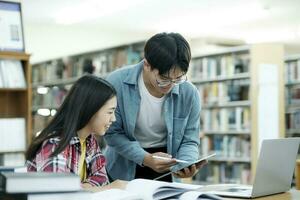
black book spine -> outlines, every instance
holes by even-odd
[[[25,194],[9,194],[1,192],[0,193],[0,199],[3,200],[27,200],[27,195]]]

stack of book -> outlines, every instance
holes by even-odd
[[[55,200],[64,199],[68,199],[73,200],[78,199],[82,199],[87,197],[88,193],[81,191],[80,179],[77,175],[69,173],[58,173],[36,172],[12,172],[8,171],[0,173],[0,199],[5,199],[9,200],[18,199],[25,199],[29,200],[40,199],[57,199]]]

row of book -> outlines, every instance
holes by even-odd
[[[227,102],[236,101],[242,101],[249,100],[249,79],[245,79],[243,80],[238,80],[222,82],[216,82],[204,84],[198,84],[197,86],[202,102],[202,104],[216,104],[214,103],[222,104]]]
[[[21,61],[15,60],[8,60],[4,59],[6,60],[0,60],[0,88],[26,88],[26,81],[25,77],[24,72]]]
[[[249,138],[242,137],[238,136],[222,135],[216,135],[212,136],[206,136],[202,138],[201,139],[200,150],[201,154],[206,155],[210,152],[214,151],[217,155],[214,159],[218,160],[218,158],[222,160],[239,160],[238,158],[242,158],[240,160],[246,160],[250,159],[251,151],[251,146]]]
[[[300,105],[300,83],[299,85],[295,85],[287,88],[286,91],[286,103],[289,105],[296,104]]]
[[[300,81],[300,59],[296,60],[286,62],[285,67],[286,71],[285,75],[286,73],[286,79],[288,83],[291,82]]]
[[[286,113],[286,128],[289,129],[298,129],[300,133],[300,110],[295,110],[295,111],[290,113]]]
[[[67,94],[69,89],[70,89],[71,85],[60,85],[62,86],[46,87],[40,87],[33,91],[33,101],[32,103],[34,107],[39,107],[56,108],[60,106],[64,100]]]
[[[287,86],[286,84],[285,91],[285,99],[286,105],[285,120],[286,136],[289,137],[298,137],[300,133],[300,59],[298,58],[299,59],[290,60],[285,62],[285,75]],[[300,153],[300,148],[298,153],[299,155]]]
[[[192,60],[191,67],[191,77],[192,79],[201,80],[206,80],[220,78],[233,76],[236,74],[245,73],[249,72],[249,54],[238,54],[234,55],[226,55],[210,57],[196,58]]]
[[[128,64],[138,63],[142,58],[142,49],[135,49],[131,46],[122,48],[108,50],[96,53],[92,53],[79,56],[71,56],[63,59],[59,59],[35,65],[34,65],[32,70],[33,76],[33,83],[44,82],[48,82],[68,78],[75,77],[79,77],[86,73],[94,74],[99,75],[105,75],[110,72],[121,66]]]
[[[202,182],[215,184],[222,183],[246,184],[250,184],[251,182],[251,173],[250,166],[249,164],[239,163],[225,163],[217,164],[211,161],[205,166],[195,175],[194,180]]]
[[[249,131],[250,129],[250,108],[248,107],[234,107],[232,108],[220,108],[206,109],[202,110],[201,115],[201,122],[203,129],[204,132],[218,131],[218,132],[222,131],[226,132],[227,131]]]
[[[26,131],[25,118],[0,118],[0,124],[1,130],[0,139],[1,143],[0,148],[0,152],[10,152],[21,151],[25,151],[26,147]]]

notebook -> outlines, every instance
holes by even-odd
[[[242,185],[237,185],[223,190],[215,191],[210,192],[221,196],[229,197],[252,198],[264,196],[285,192],[289,190],[291,186],[293,174],[296,162],[298,150],[300,142],[300,138],[287,138],[283,139],[273,139],[263,140],[258,161],[254,183],[252,186]]]

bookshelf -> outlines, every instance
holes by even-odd
[[[195,56],[192,61],[189,75],[189,79],[195,84],[199,91],[200,95],[202,108],[201,115],[200,152],[204,155],[213,151],[217,153],[217,156],[211,159],[207,165],[194,177],[194,181],[204,184],[209,183],[238,183],[251,184],[254,177],[260,144],[263,139],[284,137],[284,92],[283,67],[283,46],[279,44],[256,44],[254,45],[230,48],[210,54]],[[267,102],[271,99],[276,99],[272,104]]]
[[[2,51],[0,54],[0,105],[1,103],[0,112],[0,124],[1,129],[0,140],[0,165],[8,166],[9,165],[24,165],[24,153],[28,144],[30,143],[31,123],[31,66],[29,62],[30,55],[22,52],[10,52]]]
[[[300,55],[290,55],[292,56],[287,56],[285,59],[285,81],[286,79],[285,86],[285,94],[286,104],[285,108],[286,122],[286,137],[296,137],[294,136],[300,137]]]
[[[300,137],[300,55],[292,55],[285,57],[285,120],[286,118],[285,125],[286,130],[285,135],[287,137]],[[300,187],[300,176],[299,169],[300,169],[299,165],[300,161],[299,162],[300,156],[300,148],[298,154],[298,159],[294,176],[293,183],[298,190]]]
[[[63,101],[68,91],[74,82],[85,73],[91,73],[100,77],[105,77],[110,72],[121,66],[137,63],[143,58],[143,52],[144,42],[135,42],[137,43],[128,44],[101,50],[74,55],[55,59],[34,64],[32,67],[32,86],[33,90],[32,97],[32,113],[33,127],[32,131],[33,135],[37,134],[40,130],[44,128]],[[93,69],[95,71],[88,71]]]

